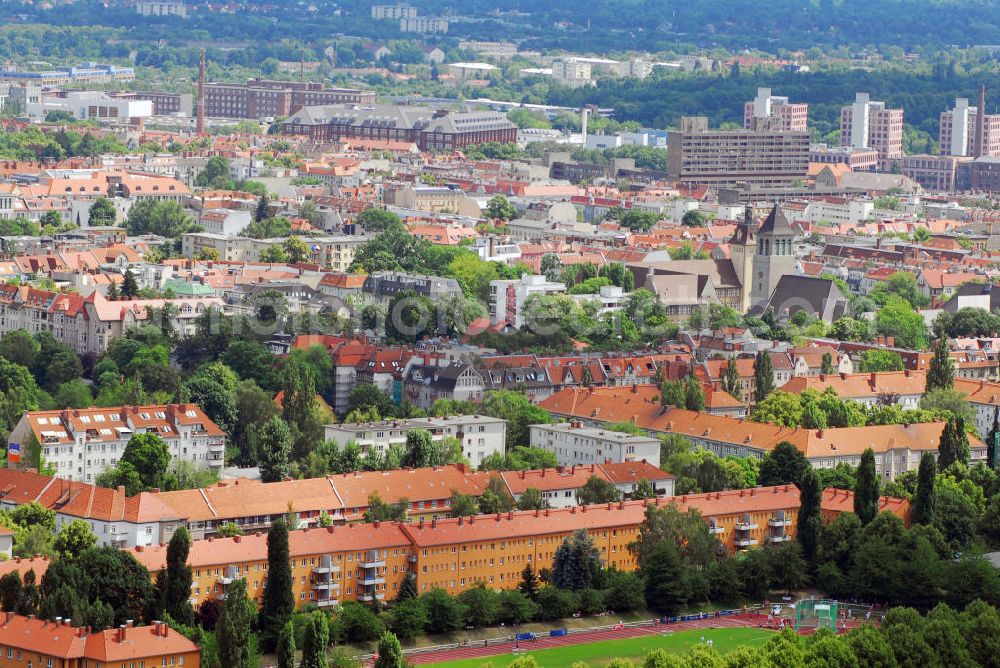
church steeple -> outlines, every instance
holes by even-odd
[[[758,231],[757,238],[756,253],[753,263],[753,272],[751,296],[751,306],[760,306],[767,302],[781,277],[786,274],[795,274],[794,244],[795,232],[779,205],[776,203]]]

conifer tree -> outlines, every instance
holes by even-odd
[[[257,662],[254,638],[252,632],[253,606],[247,597],[246,580],[241,578],[234,581],[228,586],[225,599],[216,628],[216,637],[218,645],[219,663],[227,668],[256,668]]]
[[[755,388],[754,398],[756,402],[763,401],[775,388],[773,366],[769,353],[761,351],[756,354],[754,369],[756,389]]]
[[[869,447],[863,452],[858,469],[854,492],[854,511],[863,525],[867,525],[878,514],[879,496],[879,483],[876,472],[874,451]]]
[[[267,540],[268,562],[268,576],[264,587],[262,603],[259,618],[259,626],[263,646],[268,651],[273,650],[281,630],[289,620],[294,609],[293,582],[290,564],[287,526],[283,520],[273,524],[268,533]]]
[[[954,364],[949,355],[949,348],[947,336],[942,335],[934,343],[934,353],[929,366],[926,378],[926,387],[925,392],[930,392],[937,389],[952,389],[954,384]]]
[[[935,505],[935,481],[937,470],[937,466],[934,456],[930,453],[924,453],[921,458],[918,473],[917,488],[912,509],[912,524],[933,525]]]

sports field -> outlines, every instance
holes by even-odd
[[[756,628],[708,628],[673,632],[667,630],[660,634],[580,644],[569,644],[560,647],[521,652],[533,656],[542,668],[569,668],[574,662],[582,661],[595,668],[605,665],[614,658],[627,658],[639,664],[650,651],[661,648],[673,653],[684,653],[691,647],[700,643],[702,638],[713,641],[714,648],[724,654],[742,645],[757,645],[765,642],[774,632]],[[506,668],[516,656],[510,653],[429,664],[435,668],[477,668],[488,663],[495,668]],[[530,648],[531,642],[521,643],[522,648]]]

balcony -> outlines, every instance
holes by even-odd
[[[371,550],[365,554],[365,556],[361,563],[361,568],[376,568],[385,566],[385,562],[384,558],[380,557],[377,551]]]
[[[744,548],[753,546],[758,544],[758,541],[755,539],[746,538],[742,539],[738,539],[734,540],[734,545],[737,547]]]
[[[338,604],[337,599],[329,598],[331,599],[320,599],[316,601],[317,607],[322,608],[333,606]]]
[[[746,531],[753,530],[759,528],[757,523],[749,522],[736,522],[735,528],[740,531]]]
[[[709,533],[715,535],[724,533],[724,528],[720,526],[714,525],[709,527]]]
[[[231,576],[225,575],[227,576],[221,576],[217,577],[216,582],[221,585],[226,586],[230,585],[236,578]]]
[[[768,527],[784,527],[791,526],[791,520],[787,518],[771,518],[768,522]]]
[[[225,453],[225,444],[222,442],[213,442],[208,444],[208,448],[210,453]]]
[[[358,580],[359,584],[366,586],[370,586],[377,585],[385,583],[385,578],[376,576],[372,577],[365,576]]]
[[[416,564],[418,560],[417,554],[413,554],[408,557],[408,562],[412,564]]]
[[[340,573],[340,566],[328,564],[323,564],[313,568],[312,573],[316,575],[322,575],[336,573]]]
[[[769,538],[772,543],[777,543],[786,542],[791,539],[791,537],[782,533],[781,535],[774,535]]]
[[[385,596],[381,593],[373,594],[362,594],[358,596],[358,600],[364,602],[370,602],[374,600],[384,600]]]
[[[312,589],[319,591],[338,590],[340,589],[340,584],[336,582],[317,582],[312,584]]]

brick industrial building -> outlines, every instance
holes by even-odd
[[[941,113],[939,126],[940,148],[941,155],[954,156],[1000,156],[1000,114],[984,114],[984,121],[982,126],[983,138],[983,150],[979,152],[977,147],[978,123],[978,108],[970,105],[967,98],[957,98],[953,109]]]
[[[904,113],[902,109],[889,109],[884,102],[870,100],[869,93],[857,93],[855,102],[841,108],[840,135],[841,145],[856,148],[873,148],[877,150],[881,161],[890,162],[903,156],[903,137]],[[890,166],[883,163],[882,168]]]
[[[808,103],[791,103],[787,97],[773,96],[770,88],[758,88],[757,96],[752,100],[745,102],[744,109],[744,129],[750,130],[755,128],[761,119],[777,119],[777,126],[770,126],[774,129],[799,132],[807,131],[808,119]]]
[[[451,111],[443,109],[436,110],[426,107],[383,105],[367,107],[354,107],[346,105],[305,106],[284,123],[284,132],[288,134],[305,135],[316,142],[353,138],[413,142],[422,150],[438,150],[447,151],[485,142],[514,143],[517,138],[517,127],[501,113],[490,111]]]
[[[375,92],[354,89],[326,88],[321,83],[251,79],[246,84],[208,83],[205,87],[205,116],[219,118],[260,119],[291,115],[303,107],[318,105],[351,104],[366,105],[375,103]]]
[[[758,119],[757,130],[709,130],[707,117],[686,117],[681,119],[680,131],[671,131],[668,136],[668,176],[685,183],[725,187],[744,185],[760,187],[788,187],[805,178],[808,170],[810,142],[808,133],[769,129],[773,125],[780,126],[780,119]]]

